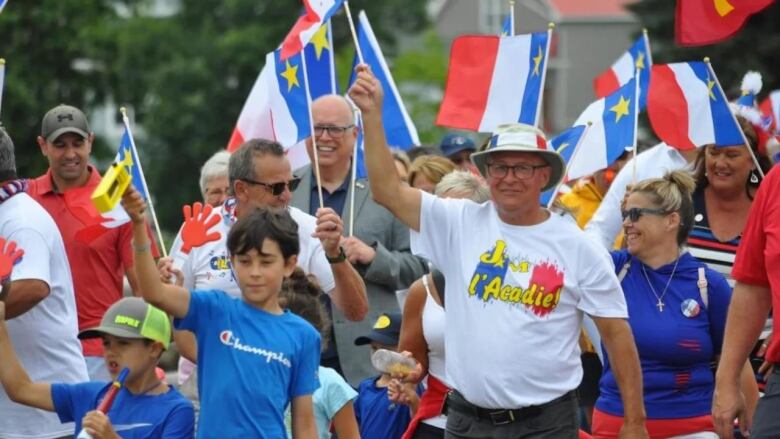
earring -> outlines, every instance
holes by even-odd
[[[750,179],[750,183],[753,184],[758,184],[759,182],[759,178],[755,171],[756,170],[752,171],[751,170]]]

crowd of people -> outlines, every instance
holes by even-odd
[[[269,139],[250,139],[232,153],[218,152],[203,164],[199,183],[203,201],[190,206],[168,257],[160,257],[147,221],[147,201],[131,184],[121,197],[124,220],[96,221],[90,198],[102,176],[90,162],[94,135],[82,110],[59,104],[44,115],[38,144],[50,167],[37,179],[17,176],[13,141],[4,129],[0,134],[0,438],[215,438],[219,437],[298,438],[684,438],[780,437],[780,367],[780,340],[769,335],[778,322],[768,312],[780,302],[777,242],[778,171],[771,170],[773,140],[741,113],[736,115],[748,144],[683,150],[661,143],[577,181],[549,209],[539,203],[540,195],[564,182],[566,165],[539,128],[522,124],[502,125],[480,146],[461,132],[447,135],[440,144],[403,151],[387,146],[382,119],[383,89],[368,67],[360,65],[348,97],[328,94],[312,102],[312,137],[305,142],[312,164],[293,171],[282,146]],[[367,178],[353,177],[357,109],[362,115]],[[397,352],[415,367],[382,369],[371,358],[385,351]],[[160,367],[162,355],[174,345],[180,361],[172,383]]]

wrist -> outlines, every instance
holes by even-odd
[[[135,252],[137,253],[141,253],[149,251],[151,248],[151,242],[147,240],[147,241],[141,243],[137,243],[134,239],[132,242],[132,246]]]
[[[327,252],[325,253],[327,261],[331,264],[341,263],[346,260],[346,255],[344,251],[343,247],[339,246],[337,252]]]

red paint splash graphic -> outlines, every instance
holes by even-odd
[[[545,262],[534,266],[528,289],[525,294],[530,293],[534,296],[522,301],[533,313],[540,317],[546,316],[556,308],[560,300],[564,279],[563,273],[555,265]]]

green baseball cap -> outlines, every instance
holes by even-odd
[[[82,339],[96,338],[106,334],[118,337],[140,339],[148,339],[159,342],[167,349],[171,340],[171,325],[167,314],[161,310],[136,297],[128,297],[120,300],[112,305],[105,313],[99,326],[82,330],[77,337]]]
[[[90,129],[87,119],[83,112],[79,109],[70,105],[60,104],[47,112],[42,121],[41,136],[49,142],[54,142],[60,135],[71,132],[79,135],[84,138],[89,137]]]

